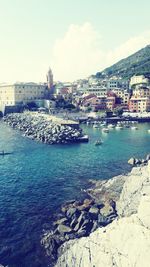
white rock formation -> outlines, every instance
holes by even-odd
[[[70,241],[62,246],[60,250],[61,254],[55,267],[150,267],[150,161],[147,166],[134,168],[126,180],[119,200],[117,204],[118,212],[120,217],[105,228],[100,228],[98,229],[88,237],[85,237],[74,241]]]

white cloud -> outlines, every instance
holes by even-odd
[[[133,37],[128,40],[123,44],[119,46],[113,50],[108,52],[105,57],[107,66],[109,66],[122,59],[130,55],[131,55],[142,48],[149,44],[150,44],[150,31],[147,31],[138,36]]]
[[[94,30],[91,24],[87,22],[81,26],[72,24],[62,39],[57,40],[54,46],[52,66],[56,75],[57,75],[57,79],[62,80],[73,80],[77,78],[84,77],[92,73],[94,69],[99,69],[99,65],[101,60],[103,56],[103,52],[99,48],[101,45],[101,37],[99,33]]]
[[[119,60],[126,57],[140,49],[150,43],[150,31],[145,32],[138,36],[131,38],[121,45],[112,50],[106,52],[102,48],[102,38],[99,32],[98,33],[88,21],[82,25],[70,25],[67,31],[63,37],[55,42],[53,50],[52,62],[52,66],[55,78],[55,79],[65,81],[72,81],[79,78],[84,78],[91,74],[95,73],[110,65],[115,63]]]

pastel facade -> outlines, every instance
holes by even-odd
[[[129,111],[134,112],[141,112],[141,113],[143,112],[150,111],[150,98],[148,97],[136,97],[132,96],[129,102]]]
[[[107,89],[108,88],[104,87],[98,85],[94,85],[96,86],[90,86],[86,88],[86,93],[89,94],[93,94],[97,96],[98,97],[106,97],[107,95]]]
[[[132,85],[141,84],[148,84],[149,83],[149,79],[147,78],[143,75],[135,75],[131,77],[130,82],[130,87],[134,86]]]
[[[4,85],[0,85],[0,111],[2,111],[4,110],[6,106],[14,106],[22,104],[29,102],[31,102],[38,99],[43,99],[45,95],[46,91],[46,89],[45,85],[33,83],[14,83],[16,84]]]

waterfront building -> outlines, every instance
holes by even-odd
[[[108,98],[107,96],[106,103],[106,108],[109,110],[113,110],[115,107],[116,99],[117,98],[113,96],[109,96]]]
[[[13,109],[13,107],[16,107],[20,105],[25,104],[29,102],[32,102],[38,99],[43,99],[45,95],[46,91],[46,86],[42,84],[33,83],[29,82],[31,83],[22,83],[6,84],[0,85],[0,111],[4,112],[6,108],[6,107],[10,107],[10,109]]]
[[[130,98],[129,105],[129,111],[134,112],[141,112],[141,113],[143,112],[150,111],[150,98],[148,97],[137,97],[133,96]]]
[[[133,90],[133,94],[132,92],[133,96],[138,97],[150,97],[150,87],[142,85],[136,85],[134,89]]]

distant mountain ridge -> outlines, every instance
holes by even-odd
[[[119,76],[123,78],[128,79],[134,75],[145,75],[145,76],[150,78],[150,45],[148,45],[144,48],[143,48],[130,56],[126,58],[121,60],[118,62],[107,68],[103,71],[101,73],[99,72],[95,75],[98,76],[104,73],[104,76],[110,76],[108,77],[115,76]]]

